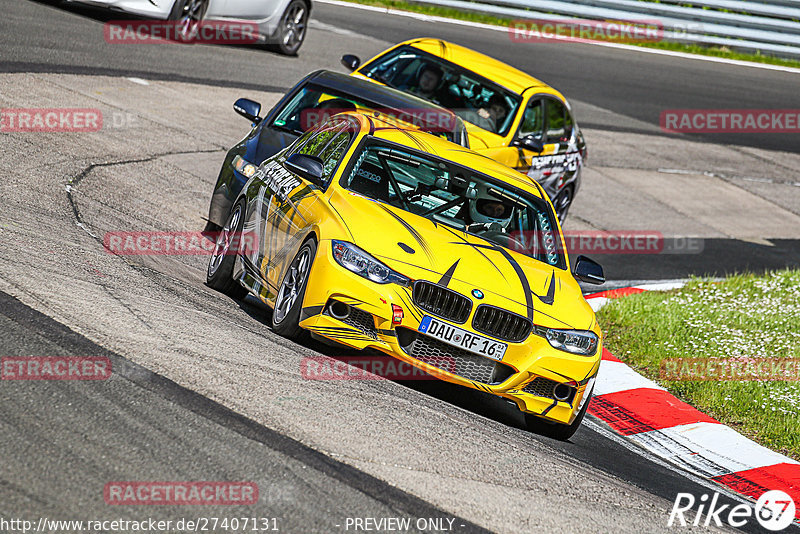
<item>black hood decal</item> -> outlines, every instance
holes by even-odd
[[[428,258],[433,265],[434,259],[432,255],[428,244],[420,234],[406,221],[382,204],[378,204],[379,206],[396,220],[406,229],[422,248]]]
[[[479,247],[474,249],[483,256],[490,265],[492,265],[503,278],[505,281],[505,277],[503,273],[486,255]],[[463,237],[459,235],[445,225],[441,227],[448,231],[456,237],[461,240],[459,243],[452,243],[455,244],[465,244],[470,245],[472,244]]]
[[[437,284],[446,287],[448,286],[452,278],[456,268],[460,260],[459,259],[452,265],[442,277]]]
[[[467,242],[463,243],[453,243],[456,244],[465,244],[471,246],[476,249],[487,249],[500,252],[513,268],[519,279],[525,295],[527,318],[533,322],[533,306],[532,295],[536,295],[531,288],[527,277],[518,262],[504,249],[497,245],[491,245],[475,244]]]

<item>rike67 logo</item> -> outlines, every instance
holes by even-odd
[[[715,492],[711,498],[707,493],[701,496],[698,503],[694,495],[687,493],[678,493],[667,524],[670,527],[702,526],[707,527],[711,526],[722,527],[726,524],[732,527],[739,528],[748,524],[753,517],[764,529],[775,532],[784,530],[791,525],[795,518],[796,506],[791,496],[781,490],[774,490],[763,493],[754,506],[747,504],[739,504],[732,507],[728,504],[719,504],[719,494]],[[698,504],[693,522],[688,517]]]

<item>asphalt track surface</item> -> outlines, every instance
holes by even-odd
[[[108,480],[257,480],[263,496],[255,515],[280,517],[284,532],[334,532],[346,517],[445,517],[453,519],[458,531],[553,532],[665,531],[669,509],[677,492],[707,493],[706,486],[626,447],[595,422],[584,427],[566,444],[524,432],[519,414],[498,399],[438,382],[384,382],[338,385],[303,384],[296,372],[300,356],[339,353],[317,345],[294,345],[269,332],[269,313],[252,300],[233,302],[202,287],[203,259],[121,259],[103,253],[95,236],[109,229],[162,228],[172,222],[193,230],[204,207],[222,150],[241,133],[242,125],[225,113],[235,89],[275,93],[312,69],[336,65],[340,54],[352,51],[366,57],[393,41],[421,35],[436,35],[480,49],[532,71],[576,99],[605,110],[587,115],[609,123],[619,133],[654,135],[653,114],[680,87],[685,87],[674,107],[763,107],[765,92],[755,98],[751,83],[767,84],[766,94],[777,109],[796,107],[796,79],[787,74],[649,56],[635,60],[623,52],[584,46],[536,54],[534,69],[508,46],[505,34],[421,25],[404,19],[318,5],[313,16],[319,20],[299,58],[291,59],[244,47],[106,46],[97,30],[112,15],[70,6],[67,10],[37,3],[5,1],[0,45],[3,73],[42,73],[36,78],[8,74],[0,86],[3,107],[35,106],[22,95],[39,91],[59,103],[58,87],[86,99],[97,95],[126,103],[146,117],[148,139],[129,137],[143,130],[113,132],[107,139],[93,138],[98,146],[75,146],[63,139],[3,135],[3,259],[0,263],[0,345],[3,355],[109,355],[114,363],[114,376],[104,383],[3,383],[1,387],[0,517],[81,519],[155,516],[152,510],[106,507],[101,488]],[[111,91],[127,91],[119,76],[165,81],[153,100]],[[754,270],[798,262],[790,246],[770,256],[746,256]],[[228,510],[159,508],[160,517],[243,515]],[[737,139],[737,144],[759,149],[797,150],[791,140],[772,138],[765,148],[763,139]],[[775,245],[723,238],[732,262],[743,259],[729,244],[775,251]],[[665,268],[663,279],[684,276],[685,256]],[[708,96],[707,78],[720,80],[720,91]],[[629,279],[646,270],[642,264],[623,273]],[[719,140],[708,138],[698,142],[712,151]]]

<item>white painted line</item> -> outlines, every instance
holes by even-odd
[[[602,360],[595,385],[594,394],[595,396],[640,388],[647,388],[651,389],[664,390],[664,388],[641,375],[622,362]]]
[[[680,288],[684,286],[687,283],[683,281],[676,281],[674,282],[668,282],[647,284],[639,285],[634,287],[638,289],[642,289],[646,291],[665,291]]]
[[[674,469],[674,464],[668,463],[661,457],[653,453],[653,451],[646,449],[608,428],[605,424],[597,423],[594,416],[588,414],[583,424],[614,442],[619,444],[638,455],[662,467]],[[681,474],[690,480],[713,492],[722,494],[740,503],[749,504],[753,503],[747,497],[735,492],[728,488],[711,481],[706,477],[685,469]]]
[[[150,84],[148,81],[141,78],[135,77],[127,77],[128,80],[132,82],[140,85],[149,86]]]
[[[666,56],[738,66],[800,74],[800,69],[778,65],[766,64],[681,52],[614,43],[596,42],[582,43],[591,45]],[[389,8],[358,4],[336,0],[314,0],[319,3],[365,10],[407,17],[429,22],[445,23],[508,33],[507,27],[460,20],[444,17],[427,15]]]
[[[660,457],[703,476],[712,477],[782,463],[799,463],[789,458],[768,449],[746,438],[729,427],[718,423],[698,422],[629,436],[629,438]]]
[[[592,309],[592,310],[596,312],[606,304],[608,303],[609,299],[605,297],[596,297],[592,298],[587,298],[587,301]]]

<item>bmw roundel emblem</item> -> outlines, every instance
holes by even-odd
[[[472,291],[472,295],[477,299],[481,299],[484,297],[484,293],[481,290],[477,289],[473,289]]]

